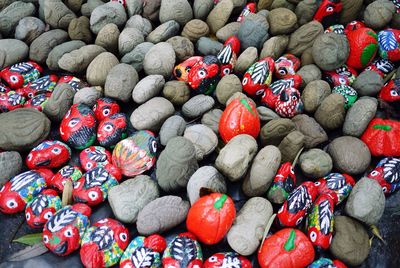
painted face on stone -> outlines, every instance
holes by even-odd
[[[82,168],[86,171],[88,171],[94,168],[99,167],[103,167],[111,162],[111,153],[107,150],[104,148],[100,146],[89,146],[91,147],[87,148],[80,153],[80,161]]]
[[[275,76],[280,79],[285,78],[289,76],[294,75],[299,68],[300,66],[300,61],[298,58],[291,54],[285,54],[275,61]]]
[[[69,147],[65,144],[59,141],[44,141],[33,149],[31,151],[28,155],[26,161],[27,166],[31,169],[42,168],[58,168],[62,166],[70,159],[71,155],[71,151]]]
[[[51,93],[57,84],[58,78],[56,75],[48,75],[37,79],[31,83],[17,90],[18,93],[27,98],[32,98],[37,95],[39,94],[46,93]]]
[[[220,78],[220,62],[217,57],[210,55],[204,57],[202,61],[199,62],[190,69],[188,76],[188,82],[190,87],[197,93],[211,94],[215,89]]]
[[[251,268],[252,266],[251,262],[247,259],[245,257],[241,256],[235,252],[226,252],[224,253],[217,253],[213,255],[206,260],[203,265],[204,268],[217,268],[230,267]]]
[[[330,26],[323,32],[326,33],[330,33],[330,32],[342,35],[345,35],[345,29],[344,25],[339,24],[335,24],[335,25]]]
[[[2,112],[6,112],[14,110],[18,108],[22,108],[23,107],[25,102],[25,98],[16,92],[14,91],[9,91],[6,93],[0,93],[0,111]]]
[[[281,116],[290,118],[302,112],[304,107],[303,103],[300,97],[300,93],[297,89],[293,88],[290,88],[283,90],[280,94],[276,102],[275,111]]]
[[[60,192],[62,192],[64,188],[65,184],[67,180],[71,180],[72,182],[76,181],[82,176],[82,172],[78,166],[71,166],[67,165],[60,169],[52,178],[48,186],[53,188]]]
[[[340,85],[338,86],[337,86],[332,89],[332,93],[337,93],[343,95],[343,96],[345,99],[345,109],[347,109],[351,107],[355,102],[357,99],[358,95],[356,90],[349,86],[345,85]]]
[[[378,38],[379,52],[380,56],[384,59],[387,59],[394,62],[400,60],[400,30],[388,28],[390,29],[381,30],[378,34]]]
[[[370,66],[368,66],[365,70],[373,71],[377,73],[383,78],[384,78],[390,73],[394,70],[395,67],[393,63],[390,61],[386,59],[375,59]]]
[[[380,92],[378,96],[381,100],[391,103],[398,102],[400,101],[400,78],[390,80],[388,83],[387,82]]]
[[[58,82],[59,84],[64,83],[66,83],[70,85],[76,91],[78,91],[83,88],[88,86],[89,85],[78,78],[73,76],[61,76]]]
[[[110,116],[114,114],[119,113],[120,109],[120,108],[117,102],[109,98],[104,97],[106,98],[101,98],[97,100],[95,106],[94,104],[93,111],[94,113],[96,118],[99,122]]]
[[[324,73],[325,79],[331,86],[336,87],[334,86],[347,85],[351,86],[356,79],[357,75],[357,71],[352,68],[347,66],[348,65],[342,65],[344,66],[340,67],[333,71],[328,71]]]
[[[190,71],[191,68],[203,60],[203,57],[199,56],[193,56],[195,57],[191,57],[178,65],[175,67],[173,73],[177,80],[182,81],[188,82],[188,75]]]
[[[340,13],[342,11],[343,5],[340,0],[320,0],[320,4],[315,14],[314,15],[313,19],[318,21],[322,23],[324,27],[325,28],[326,28],[337,23],[339,19]]]
[[[252,96],[256,96],[263,95],[264,92],[268,87],[271,83],[274,69],[274,61],[271,57],[267,57],[251,65],[244,75],[242,82],[243,90],[248,94]]]
[[[220,75],[221,77],[231,74],[236,63],[237,57],[238,52],[239,54],[240,48],[240,40],[235,36],[231,36],[225,41],[224,46],[221,51],[217,54],[217,57],[221,64],[221,68]]]
[[[12,90],[7,86],[1,82],[0,83],[0,93],[6,93],[10,91]]]
[[[98,127],[97,134],[97,139],[101,146],[112,148],[122,139],[126,138],[127,132],[126,134],[127,128],[127,120],[125,114],[121,113],[117,113],[110,116],[101,121]]]
[[[348,31],[352,31],[357,29],[366,27],[364,23],[360,21],[355,21],[357,20],[350,22],[346,25],[345,30],[346,34]]]
[[[256,4],[254,3],[248,3],[244,8],[241,13],[237,20],[237,22],[242,22],[246,16],[247,16],[251,13],[255,13],[256,11]]]
[[[400,188],[400,159],[392,157],[388,157],[381,160],[378,164],[375,169],[370,172],[366,177],[376,180],[380,184],[385,195],[388,195],[394,192]]]
[[[283,91],[290,88],[297,88],[301,85],[302,81],[302,79],[300,75],[294,74],[296,75],[291,75],[286,77],[285,79],[281,79],[274,82],[266,89],[262,97],[261,102],[271,109],[275,109],[277,100],[282,91]]]
[[[0,78],[12,89],[16,90],[39,78],[40,74],[43,70],[41,66],[36,63],[32,61],[27,61],[29,62],[24,62],[15,64],[0,71]]]
[[[268,196],[272,196],[277,195],[281,196],[286,200],[289,194],[294,190],[296,183],[296,177],[291,163],[287,162],[282,164],[278,170],[276,175],[270,188],[268,192]]]
[[[326,176],[322,178],[315,182],[319,195],[324,194],[330,195],[333,199],[336,205],[341,203],[350,193],[355,183],[354,179],[350,176],[346,174],[335,173],[331,173]]]
[[[24,107],[29,108],[33,108],[39,111],[42,111],[44,108],[47,102],[51,96],[51,93],[41,93],[43,94],[39,94],[28,100],[24,105]]]

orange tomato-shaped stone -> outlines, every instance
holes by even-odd
[[[246,99],[241,99],[237,98],[230,102],[222,114],[219,124],[219,132],[224,142],[227,143],[234,137],[241,134],[247,134],[257,138],[260,131],[260,121],[258,113],[254,104]]]
[[[204,196],[197,200],[189,210],[186,223],[187,229],[192,233],[203,243],[209,245],[215,244],[221,241],[232,225],[236,215],[234,204],[231,198],[224,194],[218,193],[213,193],[208,195]]]

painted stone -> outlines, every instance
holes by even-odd
[[[55,189],[59,192],[63,192],[64,187],[67,181],[70,180],[74,182],[81,178],[82,177],[82,173],[79,167],[77,166],[73,166],[67,165],[60,169],[50,180],[48,184],[48,186]]]
[[[280,93],[278,98],[275,104],[275,109],[276,113],[282,117],[288,117],[290,118],[295,116],[303,112],[304,106],[303,102],[301,99],[301,95],[299,91],[295,88],[286,88]]]
[[[118,103],[114,100],[110,98],[104,97],[106,98],[101,98],[97,100],[95,105],[93,107],[93,111],[96,118],[99,122],[108,117],[114,114],[119,113],[120,109]]]
[[[239,267],[246,268],[251,268],[252,266],[251,262],[246,258],[242,256],[235,252],[226,252],[222,253],[216,253],[214,254],[206,260],[205,261],[203,265],[204,268],[222,268],[227,265],[230,266],[235,265],[239,265]]]
[[[363,27],[347,32],[347,36],[350,48],[349,56],[346,64],[351,67],[357,70],[362,69],[366,67],[371,63],[375,56],[378,50],[378,38],[376,33],[370,28]]]
[[[399,38],[400,31],[398,30],[389,28],[381,31],[378,34],[379,55],[384,59],[386,59],[392,61],[396,61],[400,60],[400,48],[399,50],[400,36]]]
[[[221,69],[220,76],[222,77],[231,73],[232,73],[236,63],[237,57],[240,51],[240,40],[235,36],[231,36],[225,41],[224,46],[221,50],[217,55],[217,57],[221,64],[220,71]]]
[[[80,163],[83,170],[88,171],[92,170],[93,168],[100,167],[104,167],[110,163],[111,163],[111,153],[107,150],[104,148],[100,146],[90,146],[80,152],[79,157]]]
[[[252,96],[262,95],[266,89],[272,82],[272,77],[274,70],[274,61],[271,57],[266,57],[251,65],[244,75],[242,80],[243,90]]]
[[[343,6],[342,2],[339,0],[322,0],[318,8],[313,17],[314,20],[321,22],[324,27],[325,28],[334,24],[338,23]]]
[[[44,141],[37,146],[31,150],[26,159],[26,164],[29,169],[46,168],[58,168],[66,164],[71,157],[71,151],[69,147],[65,144],[59,141],[52,141],[48,140]]]
[[[24,107],[28,108],[32,108],[37,110],[42,112],[47,105],[47,104],[52,94],[50,93],[44,93],[35,96],[24,103]]]
[[[97,129],[97,139],[100,145],[104,147],[110,148],[114,148],[117,143],[121,140],[126,138],[127,134],[127,119],[125,113],[117,113],[111,115],[100,122]]]
[[[9,67],[7,67],[0,71],[0,78],[12,89],[17,89],[21,88],[29,83],[34,81],[39,78],[40,75],[43,70],[41,66],[36,63],[32,61],[27,61],[29,62],[24,62],[15,64]]]
[[[400,159],[392,157],[386,157],[381,160],[377,165],[366,177],[376,180],[380,184],[385,195],[387,196],[393,193],[399,189],[400,185]]]
[[[191,67],[187,77],[189,86],[197,93],[212,94],[214,91],[220,79],[221,63],[219,59],[215,56],[211,55],[208,55]]]
[[[332,93],[337,93],[342,95],[345,99],[345,109],[349,109],[355,102],[357,99],[358,95],[356,90],[349,86],[345,85],[340,85],[338,86],[337,86],[332,89]]]
[[[296,183],[296,177],[292,163],[288,162],[284,162],[279,168],[276,173],[276,175],[273,179],[272,184],[267,193],[267,199],[276,204],[283,204],[288,197],[290,193],[294,190]]]
[[[262,96],[261,103],[272,109],[275,109],[278,103],[279,98],[280,96],[283,91],[287,91],[289,92],[292,88],[296,89],[300,87],[302,83],[302,77],[296,74],[292,75],[287,75],[286,78],[285,78],[272,82],[269,86],[264,92]]]
[[[331,173],[326,176],[316,181],[315,184],[317,186],[318,194],[321,195],[325,194],[330,196],[333,200],[335,205],[339,204],[347,198],[350,194],[355,184],[354,179],[350,175],[337,173]]]
[[[300,60],[295,56],[291,54],[285,54],[277,59],[275,62],[275,71],[274,73],[276,78],[281,79],[285,78],[288,76],[294,75],[296,72],[300,67]]]
[[[58,80],[58,77],[55,75],[48,75],[37,79],[21,88],[20,88],[15,91],[21,94],[21,95],[25,97],[32,98],[36,95],[43,93],[49,93],[53,92]]]
[[[337,68],[333,71],[330,71],[324,72],[324,80],[325,80],[333,87],[341,85],[346,85],[351,86],[356,80],[357,75],[357,71],[352,68],[347,66],[348,65],[344,65],[341,67]]]
[[[191,68],[203,60],[203,57],[201,56],[194,56],[187,59],[176,66],[175,67],[173,71],[173,73],[176,79],[180,81],[183,81],[188,82],[188,76]]]
[[[4,113],[7,112],[21,108],[25,106],[25,98],[21,95],[18,93],[14,91],[9,91],[6,93],[0,93],[0,111]]]

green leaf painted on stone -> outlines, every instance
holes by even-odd
[[[367,34],[371,36],[376,40],[378,40],[378,37],[376,33],[372,31],[368,31]]]
[[[367,64],[368,64],[373,57],[374,57],[377,50],[377,45],[375,44],[368,44],[363,50],[361,56],[361,62],[364,68]]]
[[[38,243],[41,243],[42,239],[42,233],[35,233],[33,234],[29,234],[21,237],[17,239],[13,240],[13,242],[15,242],[27,245],[34,245]]]

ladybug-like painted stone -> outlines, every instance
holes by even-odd
[[[315,182],[319,195],[326,194],[332,197],[335,204],[336,205],[340,204],[342,201],[348,197],[355,183],[354,179],[350,176],[346,174],[335,173],[331,173],[326,176],[322,178]]]
[[[129,177],[138,175],[152,168],[156,162],[157,142],[153,133],[149,131],[142,130],[135,133],[131,136],[119,142],[115,147],[113,151],[112,158],[113,164],[121,170],[122,174]]]
[[[317,1],[320,2],[319,6],[313,17],[314,20],[321,22],[321,23],[324,27],[325,28],[338,23],[343,6],[341,0],[322,0]]]
[[[60,256],[65,256],[70,254],[79,248],[82,240],[83,236],[90,224],[89,217],[91,213],[91,208],[84,204],[79,203],[71,206],[66,206],[57,212],[48,220],[43,229],[43,243],[53,253]]]
[[[256,3],[248,3],[244,8],[239,16],[237,20],[237,22],[242,22],[244,18],[250,14],[251,13],[256,13]]]
[[[121,113],[116,113],[106,118],[100,122],[97,131],[97,139],[100,145],[106,147],[110,148],[114,148],[117,143],[121,140],[126,138],[127,134],[127,119],[125,114]]]
[[[75,91],[78,91],[83,88],[88,86],[88,84],[83,81],[82,80],[78,78],[73,76],[70,76],[66,75],[68,76],[63,76],[59,78],[58,84],[65,83],[69,84]]]
[[[221,50],[217,55],[218,60],[220,61],[221,65],[220,70],[221,68],[220,75],[222,77],[228,75],[233,72],[234,67],[236,63],[237,57],[237,55],[240,51],[240,41],[236,36],[232,36],[228,38],[227,38],[222,49]]]
[[[324,74],[324,79],[333,87],[343,85],[347,85],[351,86],[354,82],[356,80],[357,74],[358,76],[357,71],[352,68],[347,66],[348,65],[342,65],[344,66],[340,67],[333,71],[325,71]]]
[[[51,96],[51,95],[50,91],[49,93],[43,93],[36,95],[32,98],[25,102],[24,107],[29,108],[33,108],[39,111],[42,111]]]
[[[300,60],[295,56],[291,54],[285,54],[277,59],[275,62],[275,75],[278,79],[282,79],[286,78],[295,74],[296,72],[300,67]]]
[[[338,24],[334,24],[336,25],[332,25],[325,29],[324,33],[334,33],[342,35],[345,35],[345,29],[344,25]]]
[[[385,195],[387,196],[396,191],[400,188],[400,159],[392,157],[388,157],[382,159],[378,164],[366,177],[376,180],[380,184]]]
[[[336,93],[340,94],[344,97],[345,101],[345,109],[349,109],[355,102],[357,99],[358,95],[357,91],[353,88],[347,85],[341,85],[337,86],[332,89],[332,93]]]
[[[48,75],[37,79],[31,83],[17,90],[18,93],[27,98],[32,98],[36,95],[44,93],[51,93],[57,84],[58,78],[58,76],[54,75]]]
[[[60,192],[62,192],[64,188],[65,184],[67,180],[71,180],[73,182],[77,181],[78,179],[82,177],[82,173],[79,167],[77,166],[73,166],[67,165],[60,169],[51,179],[48,185],[50,187],[55,189]]]
[[[222,268],[229,267],[248,268],[252,268],[252,265],[250,261],[246,258],[240,255],[235,252],[226,252],[224,253],[217,253],[213,255],[206,260],[203,265],[204,268]]]
[[[90,146],[95,142],[96,138],[96,124],[97,122],[93,112],[87,105],[83,104],[73,104],[62,120],[60,127],[60,133],[61,139],[69,144],[74,148],[80,150],[86,148]]]
[[[58,168],[62,166],[70,160],[71,156],[71,150],[67,145],[62,142],[58,141],[52,141],[48,140],[44,141],[31,150],[26,159],[26,164],[30,169],[45,168]]]
[[[182,267],[191,268],[198,268],[202,267],[202,263],[203,259],[202,252],[200,245],[193,234],[186,232],[187,233],[182,233],[175,237],[168,245],[165,251],[162,258],[162,263],[163,267],[175,267],[184,268]]]
[[[377,59],[373,61],[365,70],[373,71],[377,73],[383,78],[384,78],[395,69],[395,68],[394,64],[390,61],[386,59]]]
[[[120,108],[117,102],[110,98],[105,97],[97,100],[96,103],[93,108],[93,111],[97,120],[100,122],[102,120],[114,114],[119,113],[120,109]]]
[[[120,263],[120,268],[141,268],[145,267],[150,268],[156,268],[161,267],[161,258],[162,254],[166,247],[166,240],[162,236],[155,234],[147,237],[139,236],[132,240],[125,251],[121,258]]]
[[[6,112],[14,110],[18,108],[22,108],[23,107],[25,102],[25,98],[18,93],[14,91],[7,91],[9,92],[5,93],[0,92],[0,111],[2,112]]]
[[[40,77],[40,74],[43,70],[41,66],[36,63],[32,61],[27,61],[29,62],[24,62],[15,64],[9,67],[7,67],[0,71],[0,77],[10,88],[15,90],[21,88],[29,83],[34,81]]]
[[[282,91],[283,91],[290,88],[297,88],[301,85],[302,81],[302,79],[300,75],[295,74],[291,76],[287,76],[287,78],[278,80],[272,83],[271,84],[265,91],[262,97],[261,102],[271,109],[275,109],[276,103],[278,98]]]
[[[60,198],[55,190],[49,189],[45,189],[40,194],[27,204],[25,211],[25,215],[27,223],[30,227],[35,228],[43,228],[46,223],[56,212],[62,208],[62,203]]]
[[[276,101],[275,105],[275,109],[276,113],[282,117],[286,117],[290,118],[294,116],[303,112],[304,106],[303,101],[302,103],[300,92],[295,88],[287,88],[281,92]]]
[[[79,157],[82,168],[86,171],[88,171],[96,167],[103,167],[110,163],[111,163],[111,153],[107,150],[104,148],[100,146],[91,146],[83,150],[82,150]]]
[[[266,57],[257,62],[250,66],[244,75],[242,82],[243,90],[251,96],[255,96],[262,95],[271,83],[274,70],[275,66],[274,60],[270,57]]]
[[[357,70],[363,69],[369,65],[373,60],[378,50],[378,39],[377,35],[373,30],[369,28],[364,27],[353,30],[347,32],[347,36],[349,44],[350,50],[349,56],[346,62],[347,66],[351,67]]]
[[[212,55],[206,55],[203,59],[193,66],[191,68],[188,74],[188,83],[191,88],[197,93],[208,94],[212,94],[214,91],[220,79],[221,64],[217,57]]]
[[[125,226],[116,220],[109,218],[105,218],[98,221],[86,230],[82,240],[80,252],[80,257],[82,262],[85,267],[95,268],[110,267],[118,263],[129,242],[129,231]]]
[[[399,61],[400,59],[400,30],[388,28],[390,29],[381,30],[378,34],[379,51],[379,55],[384,59],[387,59],[391,61]]]
[[[195,66],[197,63],[202,62],[203,58],[202,56],[194,56],[189,58],[175,67],[173,73],[177,80],[182,81],[188,82],[188,76],[189,72],[193,66]]]

